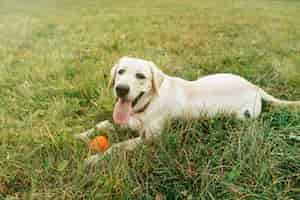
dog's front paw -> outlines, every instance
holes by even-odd
[[[84,162],[86,166],[93,166],[97,164],[102,160],[104,159],[105,155],[103,154],[95,154],[97,155],[93,155],[87,158],[86,158]]]
[[[95,165],[99,163],[103,160],[107,158],[111,153],[112,152],[112,148],[109,149],[103,153],[99,153],[91,156],[85,159],[84,163],[86,164],[84,165],[91,166]]]
[[[75,134],[73,137],[76,139],[81,140],[87,142],[91,141],[90,140],[90,136],[89,138],[88,132],[82,132],[84,133]]]
[[[96,125],[96,130],[101,131],[107,132],[111,132],[115,131],[113,124],[108,120],[106,120],[101,122],[97,124]]]

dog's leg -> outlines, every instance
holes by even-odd
[[[112,152],[121,150],[130,151],[134,150],[138,145],[145,141],[153,140],[159,136],[161,132],[162,122],[164,121],[152,121],[151,125],[152,129],[145,127],[141,130],[140,131],[140,136],[136,138],[132,139],[112,145],[109,149],[102,154],[97,154],[90,157],[85,160],[86,165],[92,165],[96,164],[101,160],[112,153]],[[139,124],[134,124],[137,125]]]
[[[104,120],[106,121],[103,121],[97,124],[96,125],[95,127],[97,131],[107,131],[109,132],[114,131],[114,127],[112,123],[109,122],[109,120]]]
[[[79,134],[74,135],[75,138],[78,139],[84,140],[87,141],[96,135],[96,131],[109,132],[115,131],[114,130],[114,128],[112,124],[107,120],[101,122],[97,124],[96,124],[95,128],[91,129],[89,129],[89,130]]]
[[[141,144],[143,140],[142,137],[138,137],[133,139],[132,139],[122,142],[112,145],[109,149],[102,154],[98,154],[91,156],[85,160],[85,163],[88,165],[92,165],[96,164],[104,158],[112,153],[112,152],[120,150],[130,151],[134,149],[140,144]]]
[[[74,138],[77,139],[85,141],[89,141],[92,136],[94,135],[95,129],[90,129],[86,131],[81,133],[77,134],[74,135]]]

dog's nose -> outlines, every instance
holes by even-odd
[[[118,85],[116,88],[116,92],[118,97],[124,97],[128,94],[130,89],[128,85]]]

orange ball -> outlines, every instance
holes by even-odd
[[[90,147],[93,151],[98,152],[103,152],[107,150],[109,148],[109,144],[108,139],[104,136],[96,136],[90,143]]]

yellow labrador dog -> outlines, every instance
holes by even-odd
[[[121,143],[115,144],[105,153],[108,154],[115,148],[122,148],[126,150],[132,150],[144,140],[158,136],[165,122],[173,118],[182,118],[191,119],[200,117],[202,115],[213,116],[221,112],[235,114],[239,119],[250,118],[255,118],[260,115],[262,108],[262,100],[270,102],[276,105],[300,105],[300,101],[293,102],[280,100],[268,94],[262,89],[239,76],[231,74],[216,74],[202,77],[194,81],[189,81],[176,77],[169,76],[165,74],[152,62],[136,58],[126,57],[122,57],[118,62],[111,70],[111,79],[110,84],[113,88],[114,93],[117,99],[113,113],[113,119],[116,124],[128,127],[139,132],[140,136],[134,139],[128,140]],[[94,155],[88,159],[88,163],[96,163],[101,157],[101,155]],[[105,121],[97,125],[97,129],[101,129],[109,126],[109,122]],[[88,137],[91,131],[77,135],[78,138]]]

